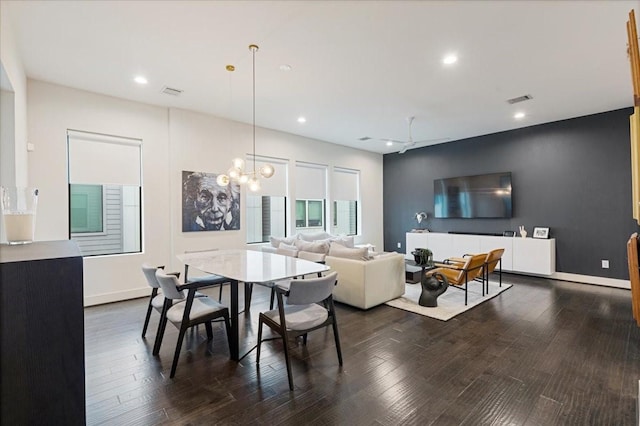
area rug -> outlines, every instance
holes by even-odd
[[[482,296],[480,283],[473,283],[469,285],[468,292],[468,303],[465,307],[464,300],[464,291],[456,288],[448,288],[447,291],[438,298],[438,306],[434,308],[421,306],[417,303],[421,293],[421,283],[405,284],[405,294],[399,298],[386,302],[387,305],[443,321],[447,321],[452,318],[500,294],[510,288],[511,284],[502,283],[502,288],[498,283],[490,282],[488,295]]]

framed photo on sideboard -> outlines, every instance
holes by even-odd
[[[534,227],[534,229],[532,237],[535,238],[544,239],[548,239],[549,237],[549,228],[547,227]]]

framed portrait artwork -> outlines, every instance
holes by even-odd
[[[546,239],[550,238],[549,237],[549,228],[547,227],[534,227],[533,235],[533,238]]]
[[[221,186],[216,183],[217,174],[188,171],[182,171],[182,232],[240,230],[240,184],[231,181],[228,186]]]

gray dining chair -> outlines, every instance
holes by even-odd
[[[146,335],[146,333],[150,319],[151,314],[154,309],[162,315],[162,311],[164,303],[164,295],[160,293],[160,285],[155,275],[156,271],[159,269],[164,269],[164,266],[151,266],[145,263],[142,266],[143,273],[148,284],[152,290],[149,298],[147,310],[143,327],[142,334],[143,339]],[[176,271],[175,276],[179,277],[180,273]]]
[[[166,311],[165,315],[161,320],[161,328],[158,333],[159,338],[158,347],[160,346],[166,325],[167,321],[171,322],[175,326],[179,329],[179,333],[170,374],[172,379],[175,375],[185,333],[189,328],[201,324],[205,324],[208,340],[213,340],[212,321],[224,321],[226,329],[228,343],[230,348],[230,331],[229,312],[227,307],[208,297],[193,298],[191,302],[187,300],[183,290],[180,289],[180,285],[177,276],[166,274],[160,269],[156,271],[156,276],[164,295],[167,300],[166,305],[170,302],[178,301],[183,303],[172,304]]]
[[[165,298],[160,289],[160,285],[155,274],[158,269],[164,270],[164,266],[151,266],[146,263],[143,263],[142,270],[148,284],[152,290],[149,298],[147,310],[142,332],[142,337],[145,338],[152,311],[155,310],[160,313],[161,319],[164,315],[164,311],[163,313]],[[195,297],[206,297],[206,295],[196,291]],[[180,272],[170,272],[169,275],[175,275],[178,279],[180,276]]]
[[[314,253],[302,251],[293,252],[292,250],[282,249],[278,248],[275,254],[279,254],[292,257],[296,257],[303,260],[308,260],[314,262],[323,264],[326,256],[325,254],[318,253]],[[274,305],[275,297],[275,288],[277,285],[288,288],[289,280],[280,280],[280,281],[268,283],[271,288],[270,301],[269,309],[273,309]],[[321,277],[323,273],[318,272],[316,277]],[[300,277],[294,277],[294,279],[305,278],[304,275]]]
[[[290,390],[293,390],[293,383],[290,358],[289,339],[303,336],[303,344],[306,345],[308,332],[332,325],[339,364],[343,364],[337,323],[332,296],[332,291],[337,282],[337,273],[333,272],[321,277],[302,280],[290,280],[288,288],[281,285],[275,285],[275,290],[278,302],[278,309],[260,313],[259,318],[257,353],[256,363],[259,364],[261,351],[263,323],[283,339],[283,346]],[[283,303],[285,295],[287,299],[287,306]]]

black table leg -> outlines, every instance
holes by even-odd
[[[250,311],[251,299],[252,297],[253,283],[249,283],[245,282],[244,285],[245,286],[244,293],[244,309],[245,315],[249,315]]]
[[[230,280],[231,294],[231,302],[230,323],[231,323],[229,340],[230,344],[230,358],[235,361],[239,361],[239,329],[238,306],[238,286],[239,284],[237,280]]]

